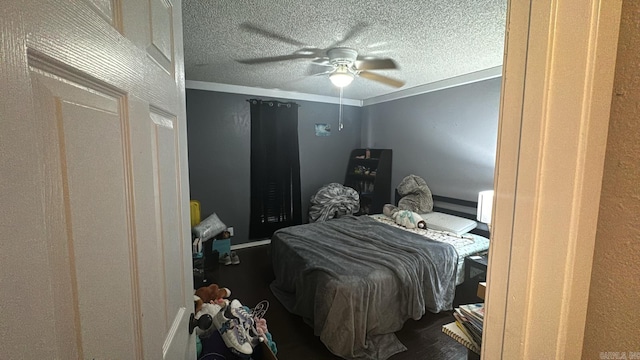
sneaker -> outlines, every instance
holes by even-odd
[[[230,254],[230,258],[231,264],[237,265],[240,264],[240,261],[238,256],[235,251],[232,251]]]
[[[232,264],[232,261],[230,256],[227,252],[226,254],[219,258],[219,263],[226,265],[228,265]]]
[[[231,351],[243,357],[253,354],[253,348],[246,336],[246,330],[240,320],[231,313],[231,306],[226,306],[223,310],[219,311],[213,319],[213,323],[218,330],[224,342]]]
[[[258,334],[253,317],[249,310],[244,306],[236,299],[231,301],[229,306],[231,314],[239,319],[241,324],[245,330],[245,335],[252,347],[256,347],[259,343],[264,341],[264,338]]]
[[[229,303],[230,312],[233,316],[237,317],[243,324],[254,325],[253,317],[249,311],[243,306],[239,300],[234,299]]]
[[[204,303],[199,311],[196,313],[195,318],[198,319],[205,314],[209,314],[213,320],[216,316],[224,306],[219,304]],[[201,338],[206,338],[210,336],[213,332],[217,330],[215,326],[211,326],[206,329],[199,328],[201,327],[196,327],[196,334]]]

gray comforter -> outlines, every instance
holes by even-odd
[[[455,290],[457,254],[453,246],[426,238],[379,222],[368,217],[345,216],[341,218],[323,222],[290,227],[277,231],[272,238],[271,246],[275,279],[271,286],[273,293],[291,313],[301,315],[331,352],[344,358],[353,359],[385,359],[406,349],[393,333],[401,329],[407,318],[419,319],[427,310],[434,312],[451,309]]]

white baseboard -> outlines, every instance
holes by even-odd
[[[266,245],[270,244],[271,240],[270,239],[266,239],[264,240],[254,241],[246,243],[234,245],[231,246],[231,250],[235,250],[253,247],[259,246]]]

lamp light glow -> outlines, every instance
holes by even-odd
[[[490,227],[491,221],[493,204],[494,190],[488,190],[486,191],[481,191],[479,194],[478,199],[477,220],[480,222],[485,223]]]

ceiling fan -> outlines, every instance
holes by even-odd
[[[312,76],[320,76],[327,75],[333,84],[340,88],[347,86],[358,76],[397,88],[404,86],[405,82],[376,73],[370,70],[383,70],[398,69],[397,65],[392,59],[361,56],[354,49],[340,46],[364,28],[367,24],[361,23],[357,24],[342,40],[338,41],[324,49],[307,46],[303,43],[285,36],[271,32],[249,23],[244,23],[239,26],[245,30],[283,42],[302,47],[291,54],[278,56],[236,60],[244,64],[259,64],[304,59],[311,60],[307,75]]]
[[[337,47],[326,50],[326,57],[320,58],[311,62],[311,68],[308,75],[316,76],[327,75],[333,84],[338,87],[344,87],[349,85],[353,80],[357,76],[382,83],[386,85],[399,88],[405,85],[403,81],[395,79],[375,73],[369,70],[393,69],[397,69],[397,65],[392,59],[384,58],[368,58],[358,57],[357,51],[353,49],[344,47]],[[324,71],[314,71],[314,67],[320,67],[318,66],[329,67]]]

